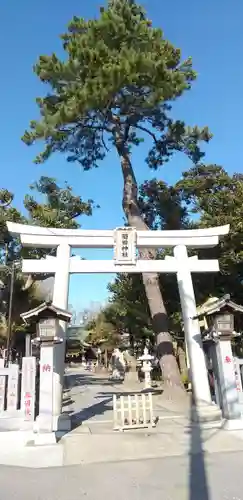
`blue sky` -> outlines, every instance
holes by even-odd
[[[68,21],[75,15],[88,18],[98,14],[98,9],[104,0],[71,0],[62,2],[55,0],[42,0],[41,2],[8,0],[0,6],[1,20],[0,40],[1,52],[1,71],[0,88],[2,132],[1,130],[0,185],[14,192],[16,205],[21,209],[23,196],[28,190],[29,184],[43,175],[55,176],[60,182],[67,180],[83,198],[92,198],[102,207],[90,218],[82,218],[82,228],[111,229],[122,224],[121,196],[122,182],[119,165],[115,154],[110,154],[99,169],[91,172],[82,172],[76,164],[67,164],[62,156],[57,155],[41,167],[31,163],[39,148],[25,146],[20,139],[30,120],[39,117],[35,101],[36,96],[45,94],[45,88],[34,75],[32,68],[39,55],[54,53],[61,54],[61,45],[58,35],[64,32]],[[180,0],[146,0],[141,3],[146,7],[149,16],[155,25],[162,27],[167,38],[182,50],[183,57],[192,56],[195,69],[198,73],[198,79],[193,86],[193,90],[185,95],[175,106],[175,115],[190,124],[208,125],[215,136],[207,148],[206,161],[223,165],[230,172],[242,170],[243,61],[242,57],[243,39],[242,31],[243,13],[243,0],[206,0],[202,2],[191,0],[184,2]],[[70,286],[70,302],[79,310],[90,305],[90,301],[104,301],[107,296],[106,285],[111,276],[100,275],[96,276],[72,276]],[[180,177],[182,171],[187,168],[188,164],[183,157],[176,157],[173,161],[157,173],[157,177],[172,183]],[[153,177],[155,173],[149,172],[144,161],[145,152],[142,146],[133,156],[133,164],[139,181]],[[107,258],[111,255],[106,252],[82,252],[85,257],[96,258]]]

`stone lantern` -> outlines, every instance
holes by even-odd
[[[144,350],[143,355],[138,358],[138,360],[142,362],[142,367],[141,369],[144,374],[144,388],[146,389],[150,389],[151,387],[151,376],[152,366],[151,361],[155,358],[151,355],[150,355],[147,347],[145,347]]]
[[[60,332],[59,321],[64,321],[69,323],[73,315],[69,312],[56,307],[50,302],[44,302],[39,306],[31,310],[21,314],[21,316],[25,323],[35,325],[36,327],[36,337],[34,340],[35,342],[52,344],[64,342]]]
[[[213,327],[215,332],[217,336],[230,337],[233,335],[234,329],[234,315],[229,309],[229,304],[227,304],[227,306],[222,312],[220,311],[215,312],[212,316],[213,322]]]
[[[67,415],[63,414],[56,415],[55,410],[60,391],[55,388],[63,382],[57,376],[57,367],[54,348],[56,344],[62,344],[64,340],[62,336],[63,330],[58,321],[70,322],[72,314],[66,311],[56,307],[51,302],[45,302],[36,308],[22,314],[21,316],[25,323],[31,324],[36,326],[36,338],[32,341],[40,345],[40,371],[39,394],[39,414],[36,420],[36,427],[37,435],[35,440],[36,444],[46,444],[55,442],[55,431],[66,431],[71,429],[70,419]]]
[[[232,339],[241,334],[234,331],[235,313],[243,313],[243,306],[235,303],[230,299],[230,295],[226,295],[221,298],[210,298],[207,302],[197,309],[197,318],[200,318],[200,322],[202,329],[202,336],[206,352],[207,352],[206,358],[208,362],[208,369],[212,371],[213,375],[215,390],[216,401],[221,408],[223,417],[230,421],[238,421],[238,427],[241,428],[242,424],[238,393],[236,379],[235,366],[231,344]]]
[[[36,339],[40,341],[41,342],[62,342],[62,339],[59,337],[58,332],[58,322],[57,318],[53,317],[55,318],[40,318],[39,322],[37,326],[38,335]]]

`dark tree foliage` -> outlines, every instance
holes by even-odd
[[[62,187],[58,185],[55,179],[46,177],[41,177],[39,181],[30,186],[31,191],[36,194],[26,195],[24,199],[24,205],[27,212],[26,216],[22,215],[21,212],[14,207],[14,195],[5,189],[0,189],[0,266],[0,288],[2,288],[0,303],[0,336],[6,336],[6,322],[8,315],[10,280],[10,276],[13,262],[19,261],[23,257],[39,258],[44,256],[47,252],[40,249],[21,248],[19,239],[8,234],[6,223],[7,221],[18,222],[35,225],[41,225],[45,227],[72,228],[76,228],[80,227],[79,219],[81,215],[91,215],[94,205],[92,200],[83,201],[81,197],[74,194],[71,187],[67,183]],[[37,281],[30,276],[26,282],[21,273],[20,267],[17,267],[15,272],[13,306],[12,318],[13,322],[12,328],[15,330],[20,328],[21,321],[19,315],[26,310],[38,304],[43,298],[44,289],[37,285]],[[37,276],[37,280],[43,277]],[[38,201],[36,200],[35,195],[37,195]],[[42,198],[40,201],[40,194]]]
[[[201,164],[183,173],[182,179],[173,186],[157,180],[145,181],[140,188],[139,203],[147,224],[152,229],[178,229],[212,227],[221,225],[230,224],[230,233],[221,240],[219,245],[214,248],[197,251],[199,258],[219,258],[220,273],[206,274],[194,274],[193,279],[196,298],[199,305],[212,296],[220,297],[228,292],[237,303],[243,304],[243,224],[242,220],[243,210],[243,174],[237,173],[231,175],[224,169],[217,165],[205,165]],[[112,313],[113,321],[120,325],[120,329],[127,328],[133,337],[140,336],[151,327],[146,311],[148,306],[141,279],[134,275],[127,276],[118,275],[116,279],[109,287],[111,294],[111,303],[109,307]],[[182,336],[180,308],[176,279],[171,275],[164,275],[160,281],[160,285],[166,305],[170,322],[170,328],[176,338]],[[162,251],[157,255],[163,257],[166,252]],[[241,321],[243,328],[243,317]]]

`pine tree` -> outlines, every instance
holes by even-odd
[[[156,169],[167,162],[175,151],[183,152],[195,163],[202,157],[199,145],[200,141],[209,141],[210,134],[207,128],[187,127],[184,122],[172,119],[170,112],[172,102],[190,88],[196,76],[190,58],[182,62],[180,51],[164,38],[162,30],[153,27],[143,8],[134,1],[124,0],[115,0],[108,2],[108,8],[101,8],[99,18],[87,21],[75,16],[68,26],[68,32],[61,36],[66,57],[63,61],[54,54],[50,56],[41,56],[34,69],[40,80],[48,85],[51,90],[45,97],[37,99],[41,117],[39,121],[32,121],[23,138],[24,142],[29,145],[39,140],[44,141],[45,147],[42,153],[35,159],[36,163],[44,162],[56,151],[66,153],[69,162],[77,161],[86,170],[97,167],[107,154],[109,141],[117,151],[124,181],[123,198],[123,208],[129,225],[134,226],[139,230],[147,230],[138,203],[138,187],[131,160],[131,153],[133,146],[138,146],[146,137],[152,142],[146,160],[149,168]],[[181,383],[168,328],[167,313],[160,290],[157,274],[144,274],[143,281],[151,313],[153,328],[157,336],[158,353],[165,382],[168,388],[178,387],[180,393]],[[154,253],[144,249],[139,255],[144,259],[154,258]]]

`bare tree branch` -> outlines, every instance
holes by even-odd
[[[152,137],[155,143],[158,144],[158,139],[157,139],[155,134],[151,131],[145,127],[144,127],[140,125],[133,125],[133,127],[140,130],[145,132]]]

